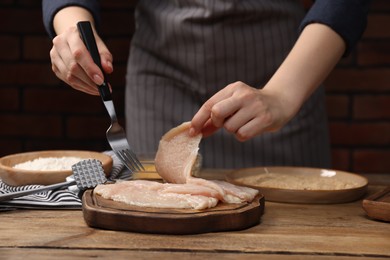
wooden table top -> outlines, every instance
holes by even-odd
[[[150,258],[171,259],[176,257],[182,259],[226,258],[231,259],[363,259],[385,259],[390,257],[390,223],[373,220],[367,217],[361,206],[362,200],[350,203],[326,205],[290,204],[266,202],[264,214],[259,225],[242,231],[210,233],[194,235],[165,235],[145,234],[105,230],[90,228],[84,223],[82,210],[17,210],[0,212],[0,259],[20,259],[24,258],[33,259],[73,259],[98,257],[102,258],[125,259],[146,259]],[[370,183],[367,196],[385,188],[390,182],[390,174],[386,174],[375,177]]]

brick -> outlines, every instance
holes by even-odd
[[[14,0],[1,0],[0,2],[0,6],[3,6],[1,7],[5,6],[9,6],[14,4]]]
[[[358,50],[357,61],[358,65],[364,66],[375,65],[379,66],[380,65],[385,65],[390,64],[390,40],[385,40],[387,41],[364,41],[359,44],[358,45]]]
[[[351,152],[347,149],[340,149],[332,148],[331,152],[332,160],[332,168],[334,169],[346,171],[350,171],[351,169],[351,159],[350,161],[351,156]]]
[[[94,96],[75,90],[68,86],[64,86],[64,88],[36,88],[32,87],[28,89],[24,90],[23,101],[24,107],[24,111],[28,112],[55,113],[80,114],[78,115],[84,114],[104,116],[108,116],[100,96]],[[123,90],[118,89],[114,89],[112,96],[116,111],[119,117],[124,115],[124,99]]]
[[[348,96],[344,95],[327,95],[326,98],[326,105],[328,116],[329,118],[338,119],[345,118],[349,117],[350,113],[349,111],[350,103],[350,99]]]
[[[117,0],[110,0],[108,1],[101,1],[102,12],[103,12],[108,9],[115,9],[115,8],[119,10],[128,9],[133,9],[136,5],[138,1],[134,0],[129,1]]]
[[[1,45],[0,52],[0,61],[15,61],[21,58],[20,50],[20,42],[19,37],[2,35],[0,38]]]
[[[3,47],[0,51],[0,95],[3,99],[0,103],[0,153],[7,154],[15,152],[55,149],[105,150],[109,147],[104,134],[111,122],[99,97],[94,97],[74,90],[58,79],[51,70],[49,55],[51,44],[43,27],[40,1],[32,0],[2,0],[0,4],[0,41]],[[390,172],[384,163],[389,161],[389,111],[387,107],[390,90],[390,37],[389,24],[390,0],[373,0],[367,30],[355,50],[347,57],[342,59],[325,83],[327,88],[327,108],[330,121],[333,167],[340,170],[351,171],[359,170],[369,172]],[[134,31],[134,9],[137,1],[105,0],[102,3],[102,23],[101,34],[114,56],[114,73],[108,77],[113,89],[113,97],[118,116],[123,120],[126,67],[129,49],[129,42]],[[313,1],[303,0],[305,7],[309,8]]]
[[[379,96],[375,95],[376,96],[358,96],[354,98],[353,114],[355,119],[390,119],[390,95],[383,95]]]
[[[6,138],[8,139],[0,139],[0,157],[12,154],[21,152],[23,147],[22,142],[20,139],[12,139]]]
[[[19,94],[19,90],[15,88],[8,88],[2,87],[4,88],[0,88],[0,95],[1,99],[0,106],[0,111],[4,112],[5,111],[15,111],[19,109],[20,105]]]
[[[310,9],[311,5],[312,7],[313,1],[307,0],[300,0],[301,4],[304,6],[305,10],[306,10]]]
[[[386,0],[372,0],[370,6],[370,10],[371,12],[376,11],[382,12],[386,11],[390,11],[390,1]]]
[[[330,129],[331,143],[334,145],[349,145],[353,146],[362,145],[368,145],[380,147],[385,147],[390,145],[390,123],[354,123],[334,122],[330,122]]]
[[[23,58],[26,60],[36,60],[40,61],[44,60],[46,61],[50,61],[50,57],[49,53],[51,49],[52,45],[51,40],[46,36],[25,36],[23,40]]]
[[[115,61],[115,56],[114,58],[114,62],[113,67],[114,65],[114,71],[112,74],[108,75],[108,80],[110,83],[113,89],[113,92],[115,92],[119,89],[123,90],[125,87],[127,66],[123,64],[117,64]]]
[[[58,84],[59,80],[54,74],[51,69],[51,64],[40,64],[19,63],[17,64],[0,64],[0,84],[13,84],[34,85],[47,85]]]
[[[126,65],[128,60],[130,43],[130,38],[128,39],[122,37],[120,38],[110,38],[105,41],[106,44],[109,49],[113,55],[115,64],[122,64]]]
[[[17,2],[18,6],[23,7],[37,7],[41,8],[41,2],[36,0],[17,0]]]
[[[106,140],[100,140],[102,141],[96,140],[69,140],[65,139],[57,140],[37,139],[31,140],[30,138],[25,144],[25,151],[52,150],[82,150],[97,151],[101,151],[110,150]]]
[[[337,65],[337,67],[350,67],[355,65],[356,63],[356,48],[352,49],[348,56],[344,57],[342,57],[339,61]]]
[[[373,173],[390,173],[390,150],[388,149],[386,150],[358,150],[353,153],[353,157],[354,163],[353,168],[356,172]]]
[[[55,116],[26,115],[10,115],[1,115],[0,118],[1,126],[0,131],[0,135],[5,135],[13,137],[23,136],[24,137],[43,137],[48,138],[61,136],[62,132],[62,126],[61,119]]]
[[[373,13],[375,14],[370,14],[368,17],[368,22],[367,27],[363,35],[363,38],[390,38],[390,30],[388,29],[390,26],[390,16],[385,14],[381,14]]]
[[[58,89],[50,88],[30,88],[25,90],[23,102],[25,111],[30,112],[45,112],[50,111],[50,113],[56,113],[97,114],[101,114],[106,113],[104,109],[100,96],[94,96],[78,91],[66,86],[66,87]]]
[[[70,117],[66,122],[66,129],[67,137],[71,139],[91,139],[106,140],[106,131],[110,125],[110,121],[109,117],[91,117],[93,116],[86,117],[79,116],[75,117]]]
[[[125,105],[124,96],[124,91],[120,89],[114,89],[112,95],[113,102],[114,102],[117,115],[119,118],[124,116]]]
[[[369,68],[365,69],[345,68],[336,68],[328,77],[325,83],[326,89],[328,93],[350,93],[369,92],[373,93],[378,92],[386,92],[390,90],[390,68]]]
[[[35,7],[37,8],[16,9],[8,8],[0,9],[0,33],[37,33],[46,34],[42,21],[42,14],[41,7]]]
[[[122,11],[108,11],[102,12],[101,17],[102,22],[101,27],[101,34],[104,38],[110,36],[125,36],[130,39],[134,31],[135,27],[135,23],[133,13],[126,10]]]

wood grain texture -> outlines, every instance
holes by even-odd
[[[55,260],[70,259],[95,259],[98,255],[100,259],[113,259],[117,260],[142,259],[157,259],[161,260],[170,259],[168,260],[175,259],[185,260],[189,259],[193,260],[216,259],[245,260],[252,260],[256,259],[267,260],[278,260],[282,259],[291,260],[299,260],[303,259],[310,260],[362,260],[382,260],[389,259],[386,257],[373,257],[351,256],[337,256],[337,257],[330,255],[310,255],[304,254],[288,255],[276,253],[245,253],[213,252],[179,252],[149,251],[125,251],[109,249],[100,249],[84,250],[80,249],[74,250],[59,249],[55,251]],[[1,256],[5,259],[28,259],[51,260],[53,259],[53,254],[52,250],[42,249],[30,249],[26,248],[20,249],[13,249],[9,248],[1,250]]]
[[[219,203],[216,207],[204,210],[178,209],[167,209],[140,207],[128,205],[127,204],[106,199],[93,193],[91,189],[83,194],[83,212],[85,221],[89,226],[98,228],[146,233],[165,234],[196,234],[209,232],[239,230],[245,229],[254,226],[260,222],[260,218],[264,211],[264,196],[259,195],[250,203],[231,204]]]
[[[334,259],[342,260],[351,259],[385,259],[390,257],[390,224],[368,218],[362,208],[362,199],[351,203],[324,205],[292,204],[266,202],[266,208],[260,224],[245,230],[209,233],[193,235],[157,235],[98,229],[90,227],[84,222],[82,210],[20,210],[0,212],[0,245],[1,257],[8,259],[53,259],[53,255],[59,259],[75,258],[79,259],[95,257],[106,258],[114,256],[118,259],[143,259],[157,257],[164,259],[171,259],[177,257],[181,259],[203,259],[207,258],[246,259]],[[370,184],[368,190],[368,196],[384,189],[385,185],[375,186]],[[386,174],[376,179],[388,184],[390,175]]]
[[[369,217],[376,219],[377,219],[390,222],[390,186],[387,188],[376,193],[363,200],[362,205],[363,208]]]
[[[335,170],[327,170],[318,168],[300,167],[258,167],[254,168],[248,168],[242,169],[226,174],[226,180],[236,185],[247,186],[259,190],[265,197],[266,201],[296,203],[327,204],[338,203],[344,203],[354,201],[362,197],[367,191],[368,180],[363,176],[347,172]],[[327,177],[322,177],[323,172],[333,174],[335,176]],[[271,187],[266,184],[262,184],[271,181]],[[338,187],[339,188],[329,189],[329,187]],[[286,187],[287,182],[290,186]],[[291,187],[295,187],[293,190]]]

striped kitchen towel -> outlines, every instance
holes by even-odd
[[[0,202],[0,211],[22,208],[27,209],[81,209],[82,205],[80,197],[80,193],[76,185],[64,189],[54,190],[28,195],[10,200],[11,201]],[[112,150],[103,152],[109,155],[113,158],[113,167],[109,178],[110,180],[121,179],[130,179],[131,175],[130,173]],[[9,186],[0,180],[0,194],[4,194],[12,192],[28,190],[43,187],[43,185]]]
[[[24,196],[0,203],[0,210],[3,210],[19,208],[32,208],[47,209],[51,208],[72,209],[77,209],[81,208],[82,204],[80,199],[77,194],[69,190],[65,189],[59,190],[53,190]],[[14,186],[10,186],[6,184],[0,180],[0,194],[5,194],[11,192],[21,191],[39,188],[44,186],[42,185],[36,185]]]

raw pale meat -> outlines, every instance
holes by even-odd
[[[126,203],[131,205],[160,208],[182,208],[205,209],[216,206],[219,200],[226,203],[239,203],[252,201],[259,191],[245,187],[237,186],[223,181],[213,180],[209,180],[193,177],[192,173],[198,166],[196,164],[198,156],[199,144],[203,135],[200,134],[194,137],[189,136],[190,122],[186,122],[166,133],[161,139],[155,159],[155,166],[158,173],[167,183],[137,180],[133,181],[123,181],[108,185],[99,185],[95,188],[94,192],[105,198]]]
[[[190,127],[190,122],[185,122],[177,127],[173,128],[164,135],[160,141],[158,149],[155,158],[155,166],[158,173],[165,181],[172,183],[186,183],[187,179],[191,177],[191,173],[195,164],[197,158],[200,142],[202,137],[201,133],[194,137],[190,137],[188,131]]]
[[[216,180],[212,180],[209,182],[212,182],[216,184],[224,190],[226,194],[224,197],[224,201],[228,203],[241,203],[246,201],[248,202],[253,200],[258,193],[258,190],[253,189],[248,187],[238,186],[224,181]]]
[[[189,136],[188,131],[190,127],[190,122],[186,122],[169,131],[164,135],[160,141],[158,150],[156,155],[155,162],[156,169],[160,176],[165,180],[172,183],[185,184],[193,184],[211,188],[218,192],[218,198],[224,202],[231,203],[241,203],[247,201],[252,201],[255,196],[257,195],[258,191],[250,188],[237,186],[223,181],[211,181],[199,178],[195,178],[190,174],[193,172],[198,153],[200,140],[201,141],[202,135],[200,134],[194,137]],[[183,189],[185,190],[185,185]]]
[[[213,191],[200,186],[190,185],[189,192],[185,193],[180,190],[180,187],[176,191],[175,186],[182,186],[182,185],[164,183],[166,184],[150,181],[134,180],[136,181],[118,181],[117,183],[108,185],[99,185],[94,189],[94,193],[101,195],[104,198],[126,203],[126,204],[145,207],[164,208],[200,209],[205,209],[214,207],[218,204],[218,199],[212,196]]]

